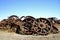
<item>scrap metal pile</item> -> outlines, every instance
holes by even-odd
[[[39,35],[46,35],[52,33],[59,33],[59,30],[57,26],[56,25],[56,24],[60,24],[60,20],[58,20],[54,17],[48,18],[35,18],[31,16],[23,16],[19,18],[19,17],[15,15],[10,15],[12,16],[8,17],[8,19],[4,19],[0,21],[0,30],[3,30],[1,29],[6,30],[11,31],[11,30],[19,34],[28,35],[38,34]]]

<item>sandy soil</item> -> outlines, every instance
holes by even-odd
[[[56,34],[50,34],[46,36],[42,36],[40,35],[36,36],[32,35],[22,35],[14,33],[9,32],[9,33],[5,31],[0,31],[0,40],[60,40],[60,33]]]
[[[49,34],[45,36],[39,35],[35,36],[37,35],[25,35],[17,34],[13,32],[1,31],[0,29],[0,40],[60,40],[60,32],[57,34]],[[58,26],[59,32],[60,30],[60,26]]]

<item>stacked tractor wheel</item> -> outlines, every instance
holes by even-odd
[[[52,33],[54,33],[54,34],[59,32],[58,28],[56,27],[59,25],[56,25],[60,23],[59,22],[57,19],[58,18],[52,17],[47,19],[51,22],[52,26]]]
[[[35,18],[31,16],[23,16],[23,17],[21,17],[20,19],[23,19],[22,22],[23,22],[22,25],[20,27],[22,34],[30,35],[33,34],[33,31],[32,29],[35,22]],[[24,19],[23,18],[24,18]],[[20,23],[21,24],[21,23]]]
[[[58,31],[58,29],[55,26],[53,26],[53,23],[51,22],[51,20],[45,18],[38,18],[38,19],[35,19],[34,17],[31,16],[23,16],[20,18],[20,22],[18,22],[17,24],[19,23],[20,26],[20,31],[22,34],[31,35],[32,34],[46,35],[50,33],[53,32],[53,33],[56,33],[56,31]],[[24,18],[24,19],[23,18]],[[23,19],[23,20],[22,19]],[[22,22],[21,21],[22,21]],[[21,22],[21,23],[20,23]]]
[[[18,16],[14,15],[11,16],[7,18],[9,19],[0,21],[0,29],[2,27],[3,29],[3,26],[7,28],[8,29],[14,29],[11,31],[15,30],[13,31],[19,34],[30,35],[36,34],[41,35],[46,35],[50,33],[58,33],[59,31],[57,26],[56,25],[56,24],[60,24],[60,20],[56,20],[55,18],[35,18],[31,16],[23,16],[19,18]]]
[[[15,32],[16,32],[17,25],[15,24],[15,20],[19,19],[17,18],[19,17],[15,15],[11,15],[13,16],[8,17],[8,23],[7,21],[8,25],[8,30],[11,31],[11,30]]]
[[[6,25],[7,27],[7,19],[4,19],[0,21],[0,29],[6,30],[7,29]]]
[[[39,18],[37,19],[36,20],[38,25],[38,29],[37,34],[46,35],[50,33],[52,28],[51,22],[47,19],[45,18]]]

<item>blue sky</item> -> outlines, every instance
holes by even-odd
[[[35,17],[35,18],[40,17],[56,17],[60,19],[60,0],[0,0],[0,20],[3,19],[8,18],[8,16],[12,15],[16,15],[20,17],[23,16],[28,16],[26,15],[30,16],[28,15]]]

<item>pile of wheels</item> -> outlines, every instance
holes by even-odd
[[[19,34],[30,35],[36,34],[39,35],[46,35],[50,33],[59,33],[59,31],[56,25],[54,24],[60,24],[60,20],[55,20],[55,18],[54,17],[50,18],[35,18],[31,16],[23,16],[19,18],[18,16],[14,15],[11,16],[7,18],[9,19],[5,19],[1,21],[0,22],[0,29],[1,27],[7,29],[5,30],[9,30],[13,29],[14,31],[15,32]]]

